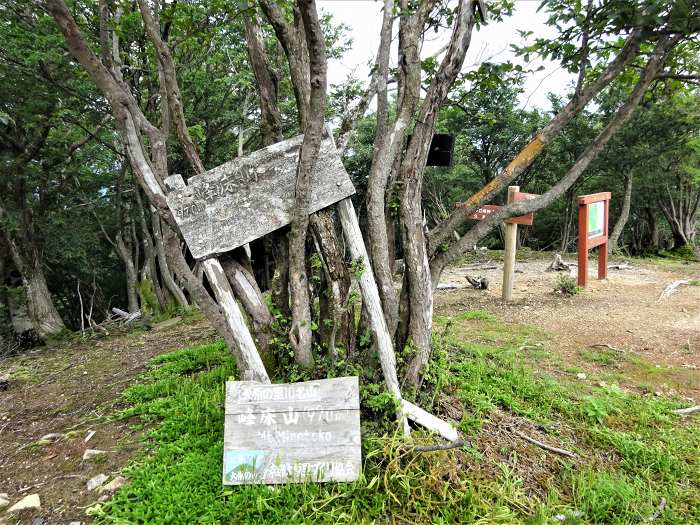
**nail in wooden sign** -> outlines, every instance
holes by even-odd
[[[358,479],[361,466],[361,445],[358,377],[344,377],[339,378],[287,384],[266,384],[243,381],[226,382],[223,472],[224,485],[293,483],[300,482],[349,482]]]
[[[193,256],[198,260],[227,252],[284,226],[290,223],[294,200],[298,158],[304,135],[300,135],[228,162],[204,173],[190,178],[186,183],[179,174],[166,178],[166,200]],[[327,128],[321,144],[318,160],[311,176],[310,214],[331,205],[355,193],[354,187],[342,163]]]

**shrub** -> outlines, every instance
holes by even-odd
[[[582,290],[577,284],[576,279],[568,275],[564,274],[560,274],[557,281],[555,288],[555,292],[560,293],[566,295],[572,296],[576,294]]]

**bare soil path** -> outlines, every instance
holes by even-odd
[[[591,270],[589,288],[573,296],[565,296],[554,292],[559,273],[546,271],[550,259],[520,262],[516,263],[516,270],[513,302],[503,306],[501,298],[502,262],[483,254],[481,262],[450,268],[444,273],[440,290],[436,299],[436,314],[448,315],[461,310],[484,309],[506,322],[539,327],[552,339],[546,348],[571,365],[596,372],[603,372],[602,358],[587,361],[581,358],[595,351],[621,355],[619,361],[614,364],[621,382],[640,388],[654,388],[654,392],[679,393],[700,404],[700,285],[683,286],[668,298],[659,300],[660,293],[668,284],[681,279],[700,279],[700,263],[631,261],[632,268],[621,270],[609,269],[607,280],[599,281]],[[466,281],[465,275],[486,277],[490,283],[489,290],[474,290]],[[481,269],[490,265],[498,268]]]
[[[86,482],[98,474],[105,474],[112,479],[139,450],[139,435],[124,423],[107,421],[105,416],[112,414],[121,394],[144,370],[151,358],[160,353],[215,339],[215,332],[204,320],[163,329],[159,329],[73,344],[58,348],[42,348],[17,357],[0,360],[0,375],[8,375],[11,379],[8,389],[0,391],[0,493],[7,493],[12,504],[31,494],[39,494],[41,501],[41,510],[6,516],[0,511],[0,524],[34,523],[66,525],[74,521],[89,523],[84,510],[100,497],[96,491],[87,491]],[[106,452],[93,460],[82,461],[85,449],[98,449]],[[41,439],[49,434],[61,435]],[[84,439],[94,431],[88,442]]]

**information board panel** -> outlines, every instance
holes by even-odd
[[[605,201],[597,201],[599,202],[594,202],[588,205],[588,239],[599,237],[605,234]]]

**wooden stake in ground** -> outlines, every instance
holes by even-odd
[[[388,329],[382,308],[377,285],[373,274],[355,210],[350,198],[346,198],[337,203],[338,214],[347,243],[348,249],[353,261],[360,261],[363,267],[359,272],[358,280],[372,330],[377,346],[380,362],[388,391],[401,403],[402,398],[396,370],[396,360],[392,341]],[[408,435],[410,431],[407,420],[400,408],[397,414],[403,426],[404,435]]]
[[[509,302],[512,298],[512,292],[514,276],[515,257],[517,246],[517,231],[518,227],[516,223],[506,222],[505,227],[505,246],[502,293],[502,301]],[[508,186],[508,198],[507,203],[510,204],[515,201],[515,194],[520,191],[520,186]]]

